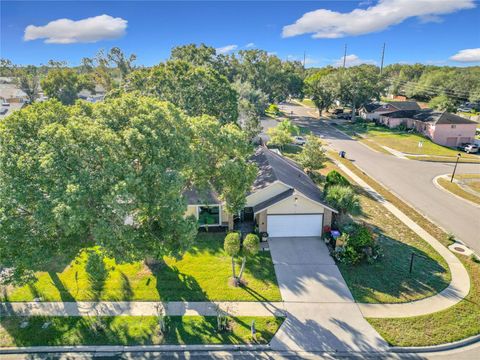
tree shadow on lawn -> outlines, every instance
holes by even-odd
[[[1,321],[1,325],[13,340],[13,346],[40,346],[45,345],[49,346],[72,345],[141,345],[152,344],[152,339],[154,332],[155,321],[146,329],[147,331],[139,332],[134,336],[130,334],[129,328],[126,322],[115,320],[115,317],[104,316],[102,317],[53,317],[43,316],[23,317],[13,316],[11,317],[4,317]],[[28,321],[28,325],[22,329],[19,325],[24,321]],[[43,328],[46,323],[50,323],[47,327]]]
[[[156,280],[156,288],[158,292],[160,300],[165,301],[209,301],[208,297],[205,291],[200,286],[196,279],[192,276],[180,272],[177,267],[168,265],[164,262],[153,265],[147,265],[152,273]]]
[[[200,254],[198,253],[202,252],[206,252],[211,255],[215,255],[223,253],[223,244],[226,233],[224,232],[209,232],[207,231],[198,233],[191,248],[186,252],[192,255]]]
[[[382,258],[371,264],[364,262],[357,265],[349,265],[340,263],[339,267],[346,281],[356,300],[360,302],[404,302],[424,298],[438,293],[447,287],[450,283],[444,278],[447,270],[436,260],[422,250],[387,236],[378,227],[374,227],[374,231],[378,234],[378,241],[384,254]],[[410,263],[412,252],[417,255],[414,260],[412,273],[409,273]]]

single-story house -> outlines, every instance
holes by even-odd
[[[192,215],[197,218],[201,226],[220,226],[243,230],[257,226],[260,232],[267,232],[270,237],[298,237],[321,236],[324,227],[331,225],[333,213],[338,212],[325,203],[321,191],[306,173],[294,162],[270,150],[264,146],[259,146],[251,159],[258,167],[258,174],[250,192],[247,196],[245,208],[238,214],[228,214],[223,203],[214,191],[210,191],[206,194],[200,194],[194,190],[187,191],[184,195],[187,199],[188,203],[187,215]]]
[[[92,91],[86,89],[82,89],[78,94],[79,98],[89,102],[95,103],[96,102],[103,101],[105,97],[106,93],[106,90],[101,85],[97,84],[95,86],[94,92],[90,92]]]
[[[440,145],[454,147],[464,143],[470,143],[474,142],[477,123],[454,114],[446,112],[440,112],[429,109],[420,110],[418,111],[413,110],[397,111],[380,115],[379,123],[392,128],[402,125],[409,129],[413,129],[418,132],[429,138],[434,142]]]
[[[380,115],[397,111],[402,111],[419,110],[421,109],[417,102],[411,101],[392,101],[394,102],[382,103],[370,103],[365,105],[360,109],[359,113],[362,118],[368,120],[379,120]]]

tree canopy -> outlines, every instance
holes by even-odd
[[[81,75],[71,69],[63,69],[60,68],[49,71],[45,78],[41,79],[41,85],[43,90],[47,96],[57,99],[67,106],[73,104],[78,97],[79,92],[84,89],[90,90],[91,92],[95,92],[95,85],[92,78],[87,75]]]
[[[254,166],[246,161],[252,152],[244,133],[234,125],[223,125],[210,116],[189,117],[170,103],[131,94],[93,104],[79,102],[73,106],[65,106],[54,100],[34,104],[13,114],[0,123],[0,181],[3,185],[0,189],[0,264],[17,269],[15,273],[20,278],[26,270],[39,269],[50,258],[76,246],[99,245],[120,261],[142,260],[147,256],[180,255],[189,247],[197,231],[196,219],[185,217],[186,202],[182,195],[187,188],[213,186],[227,204],[227,209],[234,211],[244,204],[246,194],[255,176]]]

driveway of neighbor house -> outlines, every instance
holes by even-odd
[[[358,351],[362,352],[383,351],[388,347],[386,343],[363,317],[348,288],[338,268],[329,254],[327,247],[321,238],[274,238],[268,241],[281,294],[284,302],[284,308],[287,314],[287,318],[271,342],[271,349],[276,350],[313,351]]]

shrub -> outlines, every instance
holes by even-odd
[[[324,192],[326,192],[330,186],[336,185],[345,186],[349,187],[350,185],[349,181],[337,171],[335,170],[331,170],[327,175],[325,181]]]
[[[381,248],[376,244],[373,232],[367,226],[354,223],[344,226],[342,230],[343,234],[337,240],[337,247],[334,256],[338,261],[349,264],[356,264],[365,259],[370,263],[376,260],[381,254]]]
[[[340,224],[344,223],[348,219],[346,214],[356,215],[360,213],[360,202],[358,197],[355,193],[353,189],[350,187],[338,185],[334,185],[329,187],[326,193],[326,199],[328,203],[332,205],[338,212],[337,219]]]
[[[274,104],[271,104],[267,107],[266,112],[267,113],[275,115],[279,115],[280,113],[280,111],[278,105]]]

